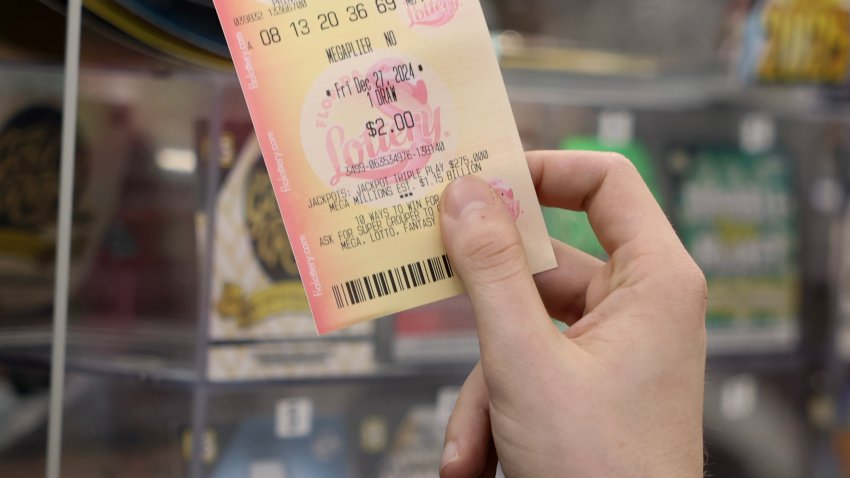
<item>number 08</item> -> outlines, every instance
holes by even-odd
[[[274,43],[278,43],[282,41],[280,33],[277,27],[273,27],[266,30],[260,30],[260,38],[263,45],[268,46]]]

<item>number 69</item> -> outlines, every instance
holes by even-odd
[[[387,12],[387,11],[391,11],[396,10],[396,0],[375,0],[376,7],[379,13],[383,14]]]

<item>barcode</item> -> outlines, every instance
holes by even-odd
[[[364,276],[332,287],[336,304],[339,309],[370,301],[401,292],[452,278],[454,274],[450,261],[446,254],[413,263]]]

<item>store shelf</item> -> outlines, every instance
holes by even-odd
[[[131,334],[123,335],[114,332],[94,329],[73,329],[69,331],[67,342],[68,354],[66,363],[69,370],[76,372],[120,376],[141,381],[191,383],[196,378],[191,366],[191,357],[174,356],[175,352],[191,350],[191,336],[172,329],[135,331]],[[0,361],[46,367],[50,365],[52,331],[48,328],[19,328],[15,330],[4,329],[0,337]]]
[[[753,353],[741,352],[737,355],[731,354],[720,356],[710,356],[707,361],[706,367],[709,374],[738,374],[745,373],[757,375],[762,374],[780,374],[800,372],[805,371],[807,365],[801,356],[793,351],[777,352]]]
[[[73,330],[69,333],[67,367],[71,372],[115,377],[130,380],[157,383],[168,383],[180,386],[194,386],[200,379],[191,356],[185,354],[192,349],[193,335],[188,331],[146,329],[124,336],[100,330]],[[768,331],[734,332],[709,335],[709,368],[721,370],[784,370],[800,366],[800,359],[793,353],[798,345],[793,330],[777,330]],[[348,375],[330,375],[222,382],[206,382],[211,388],[263,387],[285,385],[310,385],[360,383],[377,383],[424,380],[461,383],[474,366],[474,362],[462,359],[447,360],[443,356],[442,360],[377,364],[373,372]],[[7,330],[0,334],[0,363],[21,364],[47,368],[50,362],[51,331],[46,328],[20,328],[16,330]],[[174,356],[175,351],[183,351],[185,356]],[[280,346],[285,348],[287,341],[280,341]]]
[[[560,106],[624,107],[634,108],[680,109],[707,104],[730,87],[728,81],[721,77],[681,77],[653,78],[639,77],[633,78],[593,75],[587,75],[553,71],[514,69],[502,69],[510,98],[515,102]]]
[[[378,366],[373,373],[350,375],[333,375],[309,377],[296,377],[258,381],[254,380],[226,382],[208,382],[209,386],[215,389],[236,389],[241,390],[283,385],[292,386],[302,386],[309,385],[313,386],[354,384],[361,385],[375,385],[388,384],[417,386],[424,383],[461,384],[474,367],[475,363],[446,363],[439,365],[410,365],[390,364]]]
[[[799,335],[796,324],[788,324],[784,326],[774,326],[767,329],[743,329],[731,328],[727,330],[708,330],[708,356],[713,357],[739,356],[743,354],[754,356],[788,353],[793,352],[798,347]]]
[[[153,383],[168,383],[180,386],[193,386],[202,380],[194,365],[191,353],[194,339],[191,332],[148,328],[123,335],[95,329],[69,331],[67,346],[69,351],[66,362],[68,370],[75,373],[99,375]],[[206,382],[212,388],[255,387],[287,385],[358,383],[365,382],[391,382],[406,380],[462,381],[474,366],[473,362],[461,360],[427,363],[393,363],[377,364],[373,372],[341,375],[333,374],[260,380],[244,380],[225,382]],[[42,368],[49,368],[52,333],[49,328],[22,328],[15,330],[4,330],[0,335],[0,363],[25,365]],[[280,346],[285,347],[288,341],[280,341]],[[174,352],[182,352],[182,357]]]
[[[846,106],[830,101],[822,88],[812,85],[778,86],[747,85],[735,78],[723,73],[694,73],[690,74],[666,73],[650,76],[632,76],[594,75],[557,71],[503,68],[503,74],[511,101],[520,103],[557,106],[645,109],[656,111],[693,109],[719,105],[734,105],[738,107],[765,110],[779,115],[788,114],[841,113],[846,112]]]

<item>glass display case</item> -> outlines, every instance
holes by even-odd
[[[84,0],[82,8],[79,61],[66,55],[66,22],[73,37],[74,2],[29,0],[0,7],[0,424],[0,469],[12,476],[39,476],[49,469],[64,476],[319,477],[437,477],[444,430],[459,388],[479,357],[475,323],[468,301],[460,297],[318,338],[243,99],[210,0]],[[706,396],[707,471],[715,476],[769,477],[850,475],[846,407],[848,341],[846,231],[850,120],[846,76],[774,78],[785,70],[758,66],[769,53],[751,53],[769,2],[629,0],[482,0],[525,149],[615,150],[633,161],[706,275],[710,286],[708,374]],[[550,235],[605,259],[582,214],[544,210]],[[69,93],[78,101],[78,114],[63,120],[63,101]],[[62,156],[62,128],[73,128],[74,147]],[[58,442],[48,443],[48,423],[61,424]],[[67,306],[57,311],[54,292],[67,290]],[[51,372],[66,371],[60,387],[49,387]],[[62,173],[73,189],[60,206]],[[60,243],[68,247],[67,265],[55,256]]]

